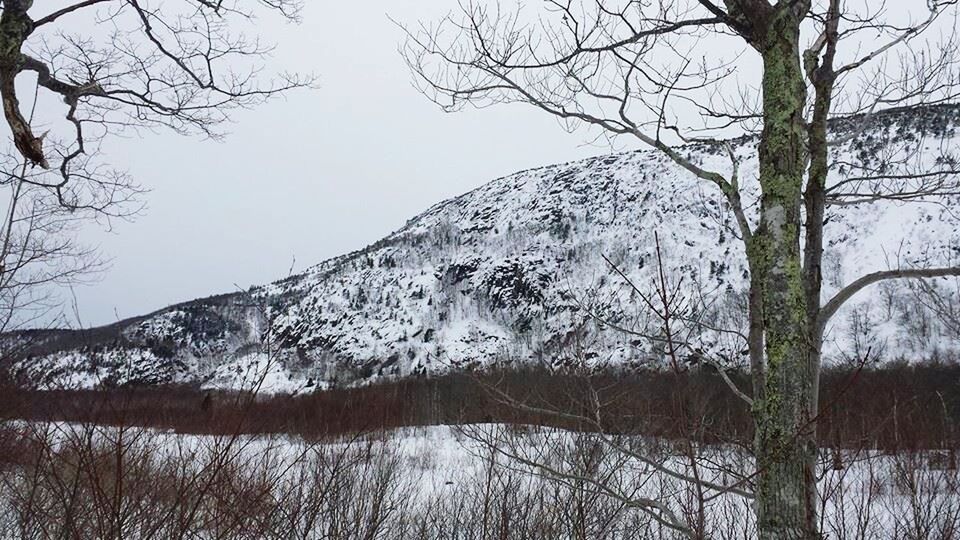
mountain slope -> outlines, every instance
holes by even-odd
[[[679,324],[686,355],[733,363],[742,361],[745,293],[748,275],[743,247],[732,215],[717,188],[693,177],[658,151],[636,151],[534,169],[497,179],[471,192],[433,206],[394,233],[366,249],[323,262],[298,275],[250,291],[189,302],[96,330],[25,332],[6,338],[11,372],[25,384],[48,387],[135,383],[183,382],[234,388],[254,385],[262,376],[265,389],[285,391],[501,363],[661,365],[664,361],[660,326],[642,300],[653,294],[661,266],[669,283],[678,286],[688,310]],[[832,125],[835,164],[830,183],[856,203],[830,206],[825,234],[824,301],[863,273],[891,268],[955,264],[960,258],[960,198],[932,199],[921,196],[932,180],[957,183],[956,176],[929,176],[931,172],[956,168],[960,139],[960,107],[943,106],[892,112]],[[914,359],[954,355],[960,348],[960,330],[952,319],[938,316],[960,302],[957,280],[938,280],[923,288],[903,282],[872,287],[858,294],[832,321],[824,351],[829,362],[857,357]],[[729,174],[735,156],[748,220],[756,223],[756,139],[744,138],[722,145],[695,144],[681,148],[681,153],[701,166]],[[873,200],[873,195],[896,184],[910,201]],[[945,304],[930,303],[929,288],[936,288]]]

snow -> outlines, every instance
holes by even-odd
[[[614,493],[623,493],[636,500],[645,496],[665,503],[680,516],[692,493],[683,483],[657,472],[637,456],[689,476],[688,462],[669,441],[624,438],[615,443],[637,453],[634,457],[618,451],[595,453],[596,436],[548,428],[490,424],[484,425],[416,427],[310,443],[284,435],[227,437],[197,436],[125,428],[126,455],[137,455],[140,446],[175,459],[186,457],[199,469],[215,453],[250,468],[269,467],[270,471],[247,470],[255,478],[271,478],[271,489],[282,489],[285,477],[296,483],[309,462],[302,459],[314,451],[335,459],[354,449],[364,458],[307,474],[343,473],[345,483],[352,474],[367,474],[392,484],[376,486],[400,497],[384,504],[397,504],[387,512],[397,518],[418,520],[422,512],[441,510],[430,519],[454,519],[478,501],[470,497],[498,496],[498,490],[507,489],[509,498],[535,492],[536,507],[520,507],[527,511],[564,511],[548,505],[581,501],[590,513],[610,511],[603,501],[613,502],[615,511],[628,520],[635,510],[620,507],[589,484],[576,483],[574,476],[600,479]],[[937,467],[935,452],[888,455],[868,450],[841,452],[842,468],[833,468],[832,451],[823,449],[818,472],[819,513],[823,532],[831,537],[895,537],[911,537],[909,531],[928,530],[924,538],[936,537],[937,526],[956,526],[958,471]],[[708,490],[707,519],[715,537],[755,538],[752,502],[731,493],[717,494]],[[697,448],[700,478],[727,487],[752,470],[752,459],[732,447],[710,446]],[[45,438],[54,456],[62,445],[105,443],[108,450],[119,439],[117,428],[96,427],[91,436],[86,426],[62,424],[31,424],[34,436]],[[538,463],[549,464],[551,472],[527,466],[507,453]],[[390,526],[401,523],[402,519],[385,519],[382,534],[391,537]],[[350,493],[360,506],[368,493]],[[387,462],[398,465],[393,471],[375,469]],[[557,473],[574,475],[563,481],[550,480]],[[482,441],[498,441],[495,448]]]
[[[522,171],[435,205],[386,238],[362,250],[323,262],[298,275],[240,294],[184,304],[127,325],[122,338],[103,338],[92,348],[65,341],[62,347],[18,363],[37,385],[94,384],[98,377],[66,373],[72,369],[93,373],[105,349],[143,363],[142,368],[113,374],[117,381],[150,374],[150,381],[199,382],[215,388],[239,388],[267,364],[261,355],[274,350],[266,384],[275,391],[300,391],[311,378],[321,386],[362,383],[382,378],[489,365],[520,363],[659,366],[665,361],[654,341],[642,342],[597,322],[599,318],[642,333],[658,333],[659,327],[633,290],[602,258],[610,259],[640,291],[651,293],[657,273],[656,238],[660,245],[665,271],[708,324],[686,327],[692,350],[730,364],[743,362],[744,301],[748,275],[744,249],[733,215],[718,188],[697,178],[656,151],[636,151]],[[960,260],[960,197],[876,202],[829,208],[825,232],[823,301],[860,276],[879,270],[953,264]],[[829,324],[823,353],[826,362],[842,362],[869,353],[880,360],[957,357],[960,335],[923,305],[915,287],[900,282],[894,286],[873,286],[859,293]],[[828,184],[869,194],[892,183],[899,172],[934,171],[956,162],[960,107],[887,115],[832,150],[835,166]],[[756,139],[735,140],[741,193],[748,222],[756,225],[758,201]],[[711,145],[690,145],[681,152],[704,168],[729,175],[732,166],[726,152]],[[931,281],[952,302],[960,302],[960,281],[952,278]],[[862,183],[854,179],[869,173],[892,178]],[[902,157],[906,170],[890,168]],[[907,185],[922,189],[922,179]],[[853,128],[841,125],[838,136]]]

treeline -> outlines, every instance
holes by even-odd
[[[287,433],[313,439],[408,426],[489,423],[532,424],[668,438],[693,438],[707,442],[749,446],[753,434],[749,406],[730,390],[717,371],[696,369],[679,374],[652,372],[605,372],[583,375],[534,369],[447,375],[382,382],[361,387],[324,390],[302,395],[270,395],[247,392],[214,392],[186,386],[128,387],[94,390],[31,391],[10,386],[0,389],[0,404],[5,418],[152,427],[196,434],[262,434]],[[960,415],[960,364],[930,362],[919,364],[893,364],[882,368],[828,369],[822,375],[818,432],[824,447],[902,450],[955,446]],[[729,373],[731,381],[749,394],[750,382],[743,374]]]

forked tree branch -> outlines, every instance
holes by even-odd
[[[960,276],[960,267],[946,267],[942,268],[902,269],[880,271],[865,275],[854,281],[839,291],[821,308],[817,323],[817,329],[821,335],[827,324],[832,317],[843,305],[847,301],[858,292],[870,285],[886,280],[897,279],[920,279],[940,277]]]
[[[606,6],[602,0],[590,4],[596,13],[581,13],[560,2],[555,5],[563,17],[558,27],[541,19],[541,29],[550,36],[544,40],[536,39],[534,27],[523,24],[516,14],[493,13],[470,2],[461,5],[462,21],[446,17],[439,27],[413,31],[398,24],[408,37],[402,51],[421,91],[445,110],[455,110],[467,103],[478,105],[525,102],[570,124],[580,123],[598,127],[608,134],[631,137],[656,150],[694,176],[718,187],[733,211],[742,237],[748,240],[751,234],[735,178],[730,178],[682,154],[683,150],[660,138],[668,99],[687,99],[733,73],[723,61],[708,65],[690,61],[691,57],[671,47],[673,37],[733,25],[746,33],[746,27],[711,2],[700,2],[710,16],[694,16],[695,8],[671,10],[668,4],[635,10],[630,18]],[[676,69],[652,65],[649,58],[654,47],[662,47],[670,59],[678,56]],[[658,112],[656,121],[644,122],[633,116],[636,108]],[[462,38],[450,46],[444,40],[445,28]],[[736,156],[731,153],[734,171],[737,167]],[[710,142],[722,146],[722,141],[712,138]],[[678,129],[668,126],[684,141]]]
[[[852,71],[864,65],[874,59],[882,55],[889,50],[905,42],[918,35],[933,24],[934,21],[942,14],[945,7],[957,4],[957,0],[930,0],[928,4],[930,11],[928,18],[916,25],[905,28],[902,32],[891,40],[872,51],[864,55],[855,61],[841,67],[836,70],[837,76],[847,72]]]
[[[168,127],[179,133],[198,133],[215,138],[220,134],[215,128],[230,119],[230,111],[256,105],[288,90],[312,85],[313,77],[284,73],[272,81],[260,82],[262,63],[271,50],[257,39],[246,37],[238,24],[248,24],[258,9],[275,12],[290,20],[296,20],[302,0],[182,0],[154,6],[140,0],[76,0],[35,20],[29,12],[35,6],[32,0],[6,0],[0,3],[0,87],[6,120],[19,153],[34,165],[57,170],[61,179],[55,183],[60,189],[73,179],[86,146],[93,148],[108,133],[130,129]],[[71,134],[49,137],[46,150],[44,135],[36,136],[21,114],[16,92],[18,74],[35,72],[40,88],[61,98],[66,105],[64,116]],[[68,34],[54,29],[56,37],[35,37],[35,29],[48,25],[56,27],[66,15],[90,14],[108,4],[101,23],[121,27],[130,22],[130,28],[122,32],[115,30],[104,35]]]

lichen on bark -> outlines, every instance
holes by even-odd
[[[764,331],[764,387],[753,408],[757,431],[756,440],[757,464],[759,471],[757,490],[758,528],[762,539],[804,540],[817,537],[815,498],[811,479],[816,447],[810,443],[814,434],[810,404],[814,389],[810,366],[810,321],[800,242],[801,206],[807,160],[805,110],[807,96],[799,46],[801,11],[778,8],[769,20],[760,49],[763,62],[763,129],[759,151],[761,196],[760,222],[748,252],[751,271],[756,274],[762,306],[760,315]]]

